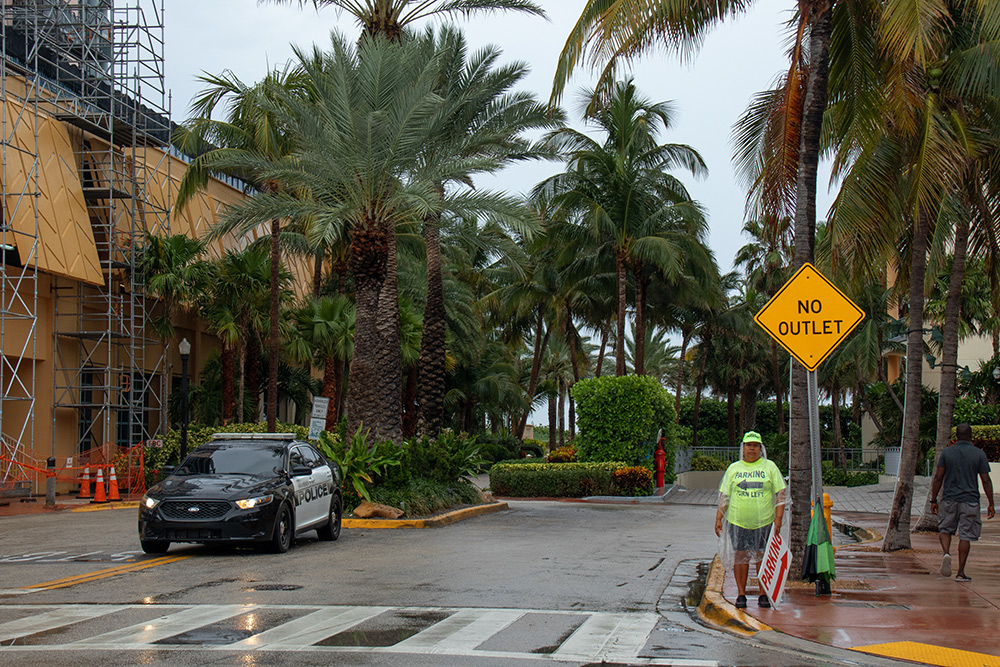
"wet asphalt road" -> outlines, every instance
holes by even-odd
[[[286,555],[175,544],[162,560],[139,552],[134,509],[5,517],[0,521],[0,663],[14,658],[19,665],[159,665],[457,665],[608,664],[771,665],[830,664],[833,658],[800,651],[801,646],[766,647],[708,629],[693,621],[687,605],[695,604],[699,570],[715,552],[712,507],[672,505],[618,505],[514,500],[510,510],[431,530],[345,530],[337,543],[319,542],[312,533],[300,538]],[[71,584],[46,590],[26,588],[55,580]]]

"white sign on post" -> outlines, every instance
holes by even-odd
[[[771,533],[766,547],[764,559],[759,574],[759,583],[762,590],[769,598],[772,604],[777,607],[780,603],[790,566],[790,554],[779,533],[772,528]]]
[[[313,402],[311,416],[313,418],[325,418],[327,415],[330,399],[327,397],[314,397]]]

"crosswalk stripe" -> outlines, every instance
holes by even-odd
[[[22,637],[54,629],[63,626],[109,614],[127,608],[127,605],[94,606],[90,605],[68,605],[0,625],[0,643],[7,643]]]
[[[552,654],[557,657],[582,656],[593,656],[615,658],[638,655],[659,619],[655,614],[636,614],[594,613]]]
[[[177,634],[190,631],[255,609],[260,605],[199,605],[155,619],[73,642],[67,645],[74,648],[131,648],[127,645],[139,645],[144,647]]]
[[[390,607],[331,607],[323,608],[309,614],[230,645],[231,649],[264,647],[286,650],[307,649],[313,644],[390,610]]]
[[[169,604],[155,606],[162,616],[80,640],[60,643],[57,636],[48,643],[17,645],[15,639],[131,609],[150,609],[150,605],[125,605],[0,605],[0,612],[33,610],[34,614],[0,625],[0,655],[8,651],[149,650],[175,650],[267,652],[278,651],[411,654],[468,656],[483,659],[526,659],[560,663],[612,661],[638,665],[685,667],[717,667],[716,661],[639,656],[661,617],[652,613],[606,613],[579,611],[435,607],[341,606],[244,604],[212,605]],[[514,651],[476,650],[480,646],[524,617],[534,614],[569,614],[587,618],[553,653],[532,653],[530,645]],[[324,646],[317,643],[392,610],[399,612],[446,612],[448,616],[408,638],[389,646]],[[280,610],[287,612],[299,609],[303,615],[231,644],[156,643],[176,635],[196,631],[239,615]]]
[[[463,609],[413,636],[395,645],[398,650],[417,653],[466,654],[523,616],[526,612],[515,610]]]

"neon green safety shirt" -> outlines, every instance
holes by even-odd
[[[732,463],[725,473],[718,491],[730,499],[726,518],[729,523],[748,529],[756,529],[771,524],[774,520],[774,496],[787,487],[777,466],[769,460],[762,457],[751,463],[742,460]]]

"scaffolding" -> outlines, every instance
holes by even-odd
[[[36,146],[40,116],[61,122],[68,132],[100,271],[99,279],[89,282],[58,275],[49,276],[52,305],[52,453],[56,451],[57,432],[64,438],[66,421],[76,421],[75,455],[98,449],[108,461],[118,449],[143,443],[158,429],[166,382],[163,345],[148,331],[152,301],[146,298],[142,276],[134,270],[147,234],[169,234],[169,170],[168,144],[170,128],[163,71],[164,31],[163,0],[3,0],[5,33],[17,42],[4,51],[6,61],[24,61],[22,76],[29,81],[26,115],[34,114]],[[31,396],[39,381],[33,368]],[[22,448],[41,450],[22,438]],[[36,281],[34,303],[38,304],[38,285]],[[36,325],[32,344],[38,346]]]

